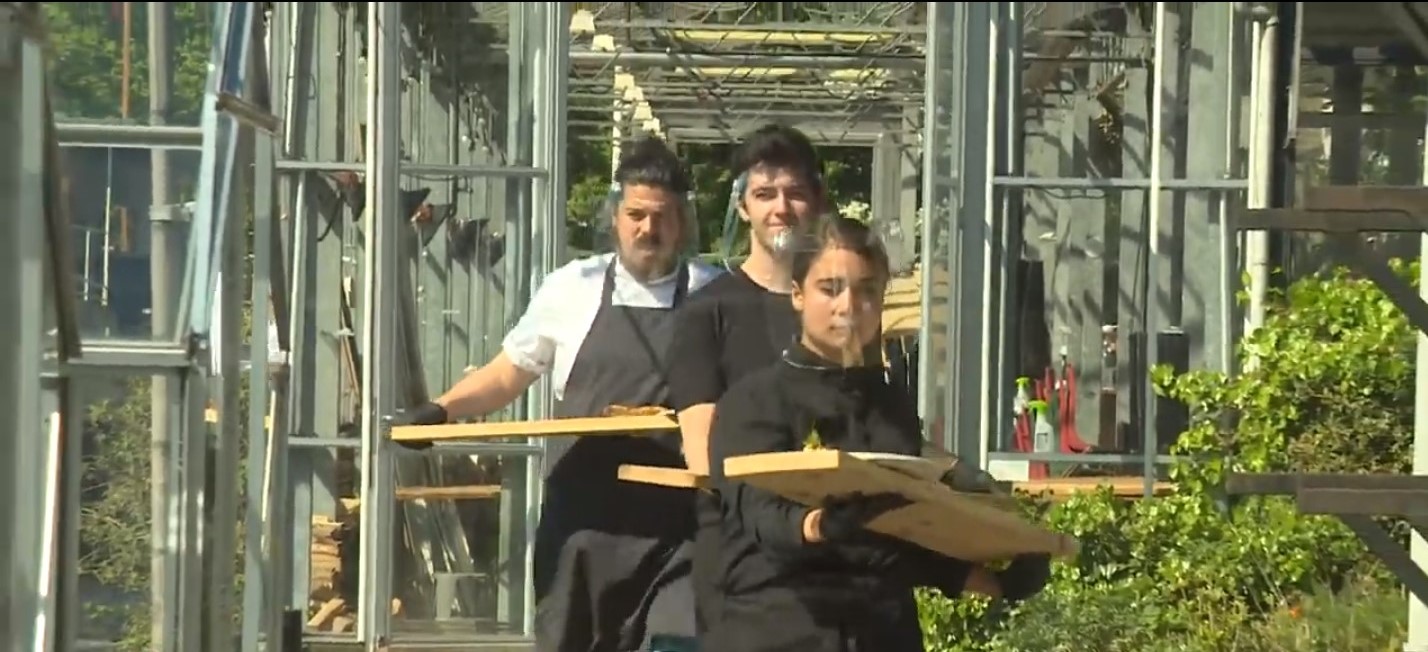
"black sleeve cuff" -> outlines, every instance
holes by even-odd
[[[969,576],[974,566],[972,563],[957,559],[942,557],[935,565],[931,585],[949,598],[956,598],[962,594]]]

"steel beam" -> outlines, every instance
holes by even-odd
[[[543,178],[546,174],[545,170],[528,166],[463,165],[410,163],[402,165],[402,175],[440,176],[458,178],[475,178],[480,177],[514,179],[534,179]],[[276,170],[281,173],[322,172],[345,172],[364,173],[368,170],[366,164],[358,162],[320,161],[308,161],[285,159],[276,162]]]
[[[1410,558],[1409,553],[1371,518],[1375,516],[1406,517],[1417,527],[1428,514],[1428,477],[1385,474],[1313,474],[1278,473],[1274,474],[1229,474],[1225,490],[1232,496],[1257,495],[1284,495],[1294,497],[1299,511],[1306,514],[1334,515],[1344,522],[1405,586],[1419,601],[1428,600],[1428,575]]]
[[[400,223],[389,218],[400,213],[400,143],[402,12],[400,3],[380,2],[368,4],[367,113],[368,135],[365,160],[371,165],[366,187],[365,230],[367,241],[363,266],[363,350],[361,417],[361,534],[364,544],[360,553],[358,637],[368,652],[384,650],[390,635],[394,506],[394,467],[386,432],[388,415],[393,414],[399,389],[393,371],[398,323],[398,289],[392,286],[398,276]]]
[[[738,142],[761,123],[752,119],[736,126],[712,127],[673,127],[665,128],[668,134],[682,143],[699,143],[714,144]],[[871,146],[882,133],[861,129],[843,129],[811,123],[800,123],[792,125],[801,130],[815,143]]]
[[[606,29],[648,30],[663,33],[673,30],[691,30],[715,32],[782,33],[814,34],[851,34],[875,36],[917,36],[926,34],[925,25],[873,25],[811,22],[805,23],[781,22],[763,22],[751,24],[725,24],[675,20],[671,21],[644,19],[597,19],[598,27]]]
[[[54,585],[46,565],[46,527],[45,475],[49,454],[42,425],[41,368],[43,353],[44,310],[49,309],[44,294],[44,138],[44,62],[38,35],[38,13],[12,2],[0,6],[0,86],[8,90],[0,95],[0,189],[0,204],[7,219],[0,220],[0,297],[4,302],[4,336],[0,349],[0,410],[7,435],[0,438],[0,463],[6,468],[0,486],[0,519],[9,531],[0,538],[0,584],[7,598],[0,602],[0,648],[44,652],[55,649],[51,628],[55,609],[43,598],[53,595]],[[22,24],[36,29],[26,34]]]
[[[62,147],[132,148],[139,149],[201,149],[203,144],[203,130],[198,126],[188,126],[87,123],[61,123],[56,125],[58,141]]]
[[[619,65],[627,67],[657,67],[670,69],[708,67],[768,67],[814,69],[841,69],[852,70],[876,68],[913,72],[922,70],[924,62],[922,57],[868,56],[755,55],[692,54],[673,52],[599,51],[577,50],[570,52],[570,62],[575,66],[598,65]]]

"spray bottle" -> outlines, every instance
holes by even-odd
[[[1048,415],[1048,402],[1040,400],[1029,401],[1029,406],[1033,414],[1033,424],[1032,439],[1034,452],[1041,453],[1050,453],[1055,451],[1055,439],[1053,427]]]

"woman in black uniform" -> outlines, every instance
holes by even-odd
[[[1046,582],[1050,560],[1044,556],[1021,557],[999,574],[863,528],[879,515],[908,503],[896,494],[838,496],[813,509],[724,477],[723,460],[735,456],[802,449],[813,432],[823,446],[847,450],[920,455],[922,440],[912,397],[887,382],[878,346],[882,299],[889,274],[887,254],[870,230],[858,221],[835,217],[822,222],[794,254],[791,301],[800,318],[800,339],[773,365],[736,382],[717,403],[711,437],[711,480],[720,497],[723,516],[719,571],[724,592],[721,615],[709,628],[700,647],[711,652],[922,652],[923,644],[912,591],[916,585],[933,587],[952,597],[969,590],[1014,600],[1034,595]]]

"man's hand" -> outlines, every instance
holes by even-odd
[[[864,531],[865,526],[879,516],[911,504],[912,501],[897,493],[883,493],[867,494],[857,492],[850,494],[827,497],[817,511],[817,519],[819,539],[828,542],[845,542],[853,540]]]
[[[399,413],[391,420],[392,425],[397,426],[424,425],[440,425],[448,422],[448,414],[446,409],[437,403],[430,401]],[[402,441],[398,444],[414,450],[423,450],[431,447],[431,443],[427,441]]]

